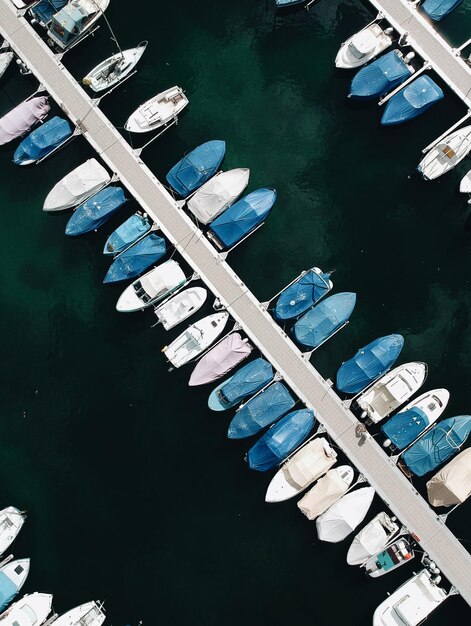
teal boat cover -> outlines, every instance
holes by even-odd
[[[129,248],[114,260],[107,273],[104,279],[103,283],[111,283],[133,278],[141,274],[145,270],[164,256],[166,252],[166,244],[165,240],[154,233],[151,233]]]
[[[318,304],[297,321],[293,328],[293,332],[296,339],[300,344],[309,348],[314,349],[320,345],[347,322],[355,306],[357,294],[346,292],[333,295]]]
[[[273,379],[274,373],[271,363],[260,357],[242,367],[232,376],[217,387],[210,396],[209,401],[209,406],[214,410],[223,410],[234,406],[240,402],[245,398],[259,391]]]
[[[68,0],[41,0],[41,2],[31,9],[32,14],[36,19],[44,24],[48,24],[52,18],[54,14],[67,4]]]
[[[77,236],[95,230],[104,223],[124,204],[126,200],[123,189],[117,186],[108,186],[98,192],[79,206],[68,221],[65,232],[69,236]]]
[[[20,165],[26,161],[37,161],[43,158],[67,140],[72,134],[72,129],[68,121],[57,116],[55,116],[33,131],[20,143],[15,152],[13,159],[14,163]]]
[[[390,99],[386,105],[381,121],[381,125],[392,125],[399,124],[416,117],[428,110],[432,105],[442,99],[444,95],[440,87],[428,76],[424,74],[417,78]]]
[[[130,217],[111,234],[107,240],[104,247],[103,254],[108,255],[116,255],[123,251],[150,230],[151,226],[150,222],[147,216],[136,213]]]
[[[428,16],[435,21],[439,21],[445,17],[458,6],[461,4],[462,0],[426,0],[422,3],[421,7]]]
[[[425,413],[420,408],[414,407],[410,409],[396,414],[381,427],[381,431],[388,437],[397,449],[402,450],[415,440],[429,425],[429,421]]]
[[[0,611],[3,611],[15,596],[18,592],[18,588],[8,576],[4,573],[0,571]]]
[[[393,50],[365,67],[361,68],[352,79],[349,93],[349,97],[366,100],[369,99],[378,98],[391,91],[404,82],[412,73],[412,69],[405,63],[398,50]]]
[[[215,174],[221,163],[224,157],[226,148],[225,141],[217,140],[213,140],[200,145],[179,161],[176,165],[171,168],[166,177],[167,181],[170,185],[180,196],[184,198],[206,182],[210,178]]]
[[[331,290],[330,273],[318,273],[313,269],[308,271],[292,284],[283,290],[278,299],[273,314],[276,320],[282,321],[297,318],[309,309]]]

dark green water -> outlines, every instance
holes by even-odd
[[[357,626],[370,624],[375,606],[412,573],[407,566],[376,582],[345,564],[348,541],[336,546],[317,542],[314,525],[299,514],[293,502],[271,507],[262,500],[270,477],[249,471],[242,458],[250,443],[229,442],[224,436],[230,416],[212,414],[206,407],[207,389],[186,387],[189,369],[169,374],[159,349],[177,334],[151,328],[152,314],[118,315],[113,307],[122,288],[100,284],[109,264],[100,253],[107,234],[138,206],[133,202],[99,233],[71,241],[62,235],[68,216],[45,216],[40,206],[54,182],[93,153],[82,138],[38,168],[15,168],[11,162],[12,146],[0,149],[2,358],[0,395],[2,411],[0,492],[2,507],[11,504],[29,510],[29,518],[15,546],[16,556],[31,555],[33,568],[25,591],[53,591],[56,610],[62,611],[91,598],[105,599],[110,624],[223,625],[298,624]],[[262,301],[268,298],[303,269],[315,265],[335,270],[335,289],[358,292],[358,304],[349,326],[314,356],[314,364],[327,377],[362,344],[389,332],[400,332],[407,338],[401,361],[425,360],[430,370],[426,388],[447,387],[452,393],[448,415],[469,413],[469,375],[471,366],[468,205],[456,188],[470,161],[435,183],[425,183],[412,175],[423,147],[465,112],[448,90],[445,100],[421,119],[390,131],[380,129],[378,105],[357,106],[345,100],[350,74],[334,70],[333,61],[340,43],[372,18],[361,3],[323,0],[310,10],[275,21],[271,4],[254,0],[133,4],[112,0],[108,15],[123,47],[150,40],[138,74],[102,103],[103,109],[119,127],[142,101],[174,83],[184,87],[191,102],[179,125],[144,152],[144,159],[161,179],[183,152],[206,140],[217,137],[227,141],[226,167],[251,167],[250,190],[262,185],[277,187],[278,200],[267,224],[229,258],[232,265]],[[66,64],[78,78],[114,49],[104,26],[95,37],[65,56]],[[0,84],[0,114],[33,91],[35,84],[10,70]],[[469,36],[471,10],[463,5],[439,28],[455,46]],[[452,598],[427,623],[468,623],[470,610],[461,599]],[[450,517],[449,526],[470,545],[469,502]],[[379,500],[370,515],[382,509]]]

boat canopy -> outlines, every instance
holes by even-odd
[[[418,476],[422,476],[436,468],[457,452],[466,440],[471,432],[471,416],[465,415],[450,418],[443,420],[434,426],[426,433],[404,453],[402,458],[411,471]]]
[[[247,195],[227,209],[217,218],[212,222],[209,230],[217,239],[223,247],[227,249],[232,247],[263,222],[270,211],[276,199],[276,190],[265,188],[261,188]]]
[[[31,9],[32,14],[37,20],[43,24],[48,24],[54,15],[67,4],[68,0],[41,0],[41,2]]]
[[[388,101],[380,123],[384,125],[401,123],[418,116],[444,97],[443,91],[429,76],[424,74],[418,77]]]
[[[338,471],[334,469],[328,471],[326,475],[319,479],[314,487],[298,501],[297,505],[300,510],[307,516],[309,520],[313,520],[323,513],[343,496],[350,486],[341,476]]]
[[[8,605],[18,592],[18,587],[4,572],[0,572],[0,610],[3,610]]]
[[[3,145],[25,134],[39,121],[45,118],[50,111],[50,107],[47,96],[38,96],[30,99],[19,104],[0,119],[0,145]]]
[[[460,453],[437,473],[427,483],[428,500],[432,506],[437,507],[445,506],[448,507],[463,503],[471,494],[471,447]]]
[[[117,257],[111,265],[104,279],[103,283],[110,283],[133,278],[141,274],[145,270],[164,256],[166,252],[166,244],[165,240],[154,233],[151,233]]]
[[[67,223],[65,233],[70,236],[77,236],[95,230],[104,223],[124,204],[126,200],[123,189],[118,186],[109,186],[97,193],[80,205],[73,214]]]
[[[462,0],[426,0],[422,3],[421,7],[428,16],[435,21],[439,21],[445,17],[458,6],[461,4]]]
[[[381,512],[362,529],[355,537],[347,553],[347,563],[350,565],[360,565],[383,549],[389,542],[392,536],[398,532],[399,528],[396,522],[391,519],[385,512]]]
[[[275,318],[280,321],[297,318],[309,309],[332,289],[332,284],[330,280],[330,273],[324,273],[316,267],[308,271],[291,285],[282,291],[278,299],[273,313]]]
[[[37,161],[41,159],[65,142],[67,138],[71,136],[73,131],[68,121],[62,118],[55,116],[33,131],[22,141],[15,151],[13,160],[16,164],[20,164],[25,161]]]
[[[97,191],[111,180],[110,176],[104,167],[94,158],[88,160],[70,172],[61,180],[56,184],[46,198],[44,205],[44,210],[65,209],[75,206],[91,195],[89,194]]]
[[[369,65],[360,69],[351,81],[349,96],[353,98],[369,99],[380,97],[398,86],[406,80],[412,73],[412,69],[404,61],[399,51],[393,50],[378,59]]]
[[[266,471],[275,467],[279,464],[304,441],[314,425],[314,412],[307,409],[301,409],[290,413],[272,426],[254,445],[249,451],[247,455],[248,464],[250,468],[259,471]]]
[[[106,241],[103,253],[107,255],[114,255],[120,253],[150,230],[151,226],[149,219],[137,213],[130,217],[113,232]]]
[[[237,411],[228,428],[228,437],[234,439],[238,439],[247,437],[257,433],[265,427],[273,423],[293,407],[295,403],[290,393],[283,383],[279,382],[275,382],[253,398]]]
[[[194,191],[214,175],[224,158],[226,146],[225,141],[217,140],[213,140],[200,145],[194,149],[171,168],[166,177],[167,181],[170,185],[178,194],[184,198]]]
[[[345,495],[332,506],[327,511],[317,518],[316,524],[319,539],[324,541],[333,542],[339,542],[346,538],[364,519],[370,507],[374,497],[375,492],[372,487],[364,487]]]
[[[389,438],[396,448],[402,450],[415,440],[429,425],[429,421],[427,416],[424,411],[417,407],[414,407],[410,409],[396,414],[381,427],[381,431]]]
[[[90,17],[102,10],[96,0],[71,0],[52,17],[51,21],[50,30],[57,39],[65,46],[69,44],[81,34]]]
[[[249,343],[247,339],[243,339],[240,333],[235,332],[228,335],[204,355],[196,365],[191,375],[189,382],[189,386],[195,386],[211,382],[225,375],[252,352],[253,346]]]
[[[185,275],[179,264],[172,259],[169,260],[154,268],[148,272],[137,281],[143,288],[149,299],[153,299],[160,295],[175,289],[179,286],[185,283],[186,279]]]
[[[330,446],[325,438],[316,438],[305,445],[297,452],[283,465],[282,469],[284,477],[290,486],[299,491],[303,490],[328,471],[335,463],[337,458],[337,454]]]
[[[187,207],[200,222],[204,224],[208,224],[225,210],[231,204],[236,200],[248,184],[250,169],[239,168],[217,174],[202,186],[188,202]]]
[[[271,363],[260,357],[242,367],[232,376],[218,387],[217,395],[220,403],[225,407],[233,406],[239,402],[244,398],[257,392],[269,383],[273,379],[274,373]]]
[[[293,330],[296,340],[304,346],[311,348],[315,348],[320,345],[347,322],[355,306],[356,300],[356,293],[339,293],[327,298],[310,310],[301,318],[295,324]]]

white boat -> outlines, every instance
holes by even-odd
[[[222,332],[229,318],[228,312],[219,312],[203,318],[197,322],[191,325],[183,332],[169,345],[164,347],[162,351],[175,368],[179,368],[195,358],[210,346]]]
[[[156,308],[154,312],[158,320],[166,330],[171,329],[192,315],[199,310],[206,300],[207,296],[207,290],[201,287],[192,287],[182,291]]]
[[[371,487],[364,487],[346,494],[316,520],[317,533],[320,540],[335,543],[339,542],[346,538],[349,534],[355,530],[365,517],[371,505],[376,491]]]
[[[4,553],[14,540],[22,527],[25,519],[24,513],[20,512],[17,508],[10,506],[0,511],[0,555]]]
[[[203,224],[208,224],[218,216],[234,202],[239,197],[246,187],[248,183],[250,174],[250,170],[246,168],[238,168],[224,172],[220,172],[214,176],[201,187],[197,191],[190,199],[187,203],[188,210]]]
[[[373,22],[354,35],[342,44],[337,54],[335,62],[336,67],[348,69],[362,66],[380,54],[393,44],[393,39],[392,34],[394,29],[390,28],[383,29],[378,23]]]
[[[346,557],[348,565],[360,565],[387,546],[394,537],[399,533],[400,527],[396,522],[396,518],[392,518],[383,511],[377,515],[356,535],[351,544]]]
[[[376,578],[384,575],[392,571],[405,564],[414,558],[415,554],[408,540],[402,537],[392,543],[382,551],[369,559],[364,565],[366,573],[371,577]]]
[[[471,170],[467,172],[467,173],[461,180],[459,190],[462,193],[466,193],[471,194]]]
[[[99,92],[112,87],[118,84],[126,78],[130,74],[141,58],[149,42],[144,41],[134,48],[128,49],[117,53],[106,59],[93,68],[82,80],[83,84],[90,87],[95,92]]]
[[[173,120],[177,118],[180,113],[188,104],[188,100],[180,87],[174,86],[158,94],[138,107],[138,108],[128,119],[125,125],[125,129],[130,132],[138,133],[142,133],[154,130],[166,125]]]
[[[39,626],[45,621],[51,610],[53,595],[49,594],[35,592],[37,593],[26,595],[21,599],[12,604],[5,612],[0,615],[0,622],[1,626]]]
[[[444,589],[438,586],[439,581],[427,569],[423,569],[403,584],[378,606],[373,617],[373,626],[396,626],[400,625],[411,626],[418,626],[448,597]]]
[[[330,470],[298,501],[297,505],[301,512],[311,521],[323,513],[346,493],[353,481],[354,471],[352,467],[347,465],[341,465]]]
[[[111,182],[111,178],[109,174],[106,170],[95,158],[91,158],[70,172],[57,183],[48,194],[43,205],[43,210],[48,212],[65,210],[77,206],[92,196]]]
[[[132,312],[141,310],[171,295],[172,293],[186,282],[186,278],[184,273],[176,261],[171,259],[154,268],[136,280],[124,290],[117,302],[116,309],[120,312]]]
[[[466,157],[471,150],[471,125],[461,128],[449,134],[430,149],[418,165],[418,171],[422,173],[424,179],[429,180],[435,179],[454,168],[460,161]]]
[[[338,455],[325,438],[321,437],[311,440],[296,452],[285,462],[272,479],[268,487],[264,501],[273,503],[287,500],[297,495],[322,476],[335,464]]]
[[[91,601],[78,606],[59,616],[53,623],[57,626],[100,626],[105,620],[105,615],[101,607],[94,601]]]
[[[427,375],[427,367],[425,363],[417,362],[411,362],[399,366],[383,376],[357,398],[357,404],[363,410],[362,417],[368,417],[373,423],[378,423],[392,412],[398,408],[405,402],[421,387],[425,380]]]
[[[14,53],[6,46],[2,45],[0,48],[0,79],[7,69],[14,57]]]
[[[11,601],[17,594],[24,584],[29,573],[30,565],[30,559],[26,558],[27,559],[19,559],[10,561],[2,567],[0,569],[0,612],[6,608]]]
[[[52,16],[47,33],[50,43],[61,50],[66,50],[77,43],[93,30],[96,23],[102,16],[108,7],[110,0],[70,0],[65,6]]]

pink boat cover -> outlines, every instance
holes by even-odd
[[[231,334],[226,337],[206,354],[197,364],[192,373],[188,384],[191,386],[202,385],[213,381],[223,376],[227,373],[248,356],[254,347],[247,340],[243,340],[240,334],[236,332]]]
[[[47,96],[37,96],[21,103],[0,119],[0,145],[4,145],[12,140],[25,134],[39,121],[45,118],[50,111],[50,107]]]

